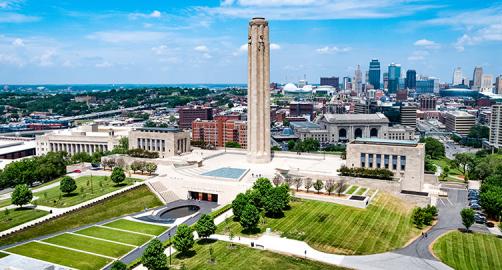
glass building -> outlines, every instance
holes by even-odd
[[[372,59],[369,65],[369,67],[368,80],[371,85],[373,85],[374,89],[380,89],[380,62],[376,59]]]
[[[416,71],[414,70],[407,70],[406,74],[405,87],[405,88],[410,89],[416,89],[417,85],[416,76]]]
[[[388,68],[388,92],[391,93],[396,93],[399,89],[399,85],[401,74],[401,65],[392,63]]]

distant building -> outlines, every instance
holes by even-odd
[[[388,133],[384,135],[385,139],[394,140],[415,140],[415,128],[407,126],[398,125],[394,125],[394,126],[388,128],[387,132]]]
[[[473,82],[472,89],[480,91],[482,82],[483,71],[482,67],[475,67],[473,75]]]
[[[314,109],[314,104],[311,102],[291,102],[289,105],[290,116],[295,117],[306,115],[310,115],[309,116],[311,120],[313,115]]]
[[[96,97],[94,96],[85,95],[83,96],[75,96],[74,100],[76,101],[74,102],[85,103],[92,103],[96,102]]]
[[[462,69],[460,67],[456,67],[453,73],[452,85],[455,86],[462,85],[463,83],[463,78]]]
[[[34,140],[29,139],[27,140],[23,138],[20,139],[16,137],[11,137],[7,138],[3,136],[0,140],[0,159],[9,159],[7,160],[17,159],[29,156],[35,155],[36,143]]]
[[[448,131],[457,133],[463,136],[468,135],[470,130],[476,123],[475,116],[463,111],[453,111],[447,112],[444,116],[445,126]]]
[[[416,93],[419,94],[434,93],[435,86],[435,82],[434,79],[424,78],[422,78],[416,81]]]
[[[344,142],[351,141],[357,138],[368,138],[372,137],[383,138],[386,133],[389,121],[382,113],[378,113],[374,114],[325,114],[320,117],[317,123],[323,130],[327,130],[330,143]]]
[[[400,81],[401,75],[401,65],[392,63],[388,68],[388,92],[391,93],[396,93],[399,88]]]
[[[380,63],[377,59],[372,59],[369,65],[368,80],[368,82],[372,85],[374,89],[380,89],[380,78],[381,74]]]
[[[357,65],[356,69],[354,73],[354,80],[352,86],[353,86],[353,90],[357,93],[361,93],[362,91],[362,73],[360,67],[360,65]]]
[[[323,129],[320,125],[310,122],[292,122],[290,125],[294,133],[299,139],[303,140],[309,138],[314,139],[318,141],[322,144],[332,143],[329,136],[329,130]]]
[[[204,107],[184,107],[179,110],[179,127],[183,129],[188,129],[192,127],[192,122],[197,119],[204,120],[212,120],[213,118],[213,113],[212,108]]]
[[[414,141],[400,141],[370,138],[372,139],[358,139],[348,144],[346,152],[347,159],[346,162],[348,168],[384,168],[392,171],[395,177],[400,179],[401,190],[404,191],[422,192],[424,183],[424,175],[425,145]]]
[[[433,96],[429,95],[421,95],[419,98],[420,106],[420,110],[425,111],[432,111],[436,110],[437,102],[437,98]]]
[[[410,127],[414,129],[416,128],[417,110],[417,106],[408,104],[404,105],[401,105],[400,110],[400,123],[402,126],[406,126]]]
[[[129,149],[141,149],[159,153],[159,157],[161,158],[178,155],[188,152],[190,152],[190,133],[177,128],[148,128],[140,128],[130,131],[128,138],[129,142]]]
[[[492,146],[499,149],[502,148],[502,104],[492,105],[492,111],[490,125],[490,132],[489,141]]]
[[[497,76],[495,82],[495,86],[494,93],[497,94],[502,94],[502,75],[498,75],[500,76]]]
[[[388,81],[389,77],[388,73],[389,74],[388,72],[384,72],[383,75],[383,87],[384,89],[388,89]]]
[[[482,78],[480,91],[483,92],[488,93],[492,93],[493,91],[493,75],[483,74]]]
[[[343,85],[343,90],[351,90],[351,78],[349,77],[343,77],[343,82],[342,87]]]
[[[406,74],[405,87],[405,88],[410,89],[416,89],[417,85],[416,75],[416,71],[414,70],[407,70]]]
[[[396,100],[399,101],[406,101],[408,97],[408,89],[401,89],[397,91],[396,96]]]
[[[334,77],[321,77],[320,80],[320,85],[323,86],[328,86],[328,85],[336,88],[337,90],[339,87],[339,77],[338,77],[332,76]]]
[[[247,148],[247,122],[238,120],[227,120],[223,118],[219,118],[215,120],[197,120],[192,123],[192,141],[196,141],[208,143],[218,147],[224,147],[227,142],[236,142],[240,144],[242,148]]]

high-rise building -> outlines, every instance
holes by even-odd
[[[192,141],[199,142],[203,142],[218,147],[224,147],[227,142],[236,142],[240,144],[242,148],[247,148],[247,125],[246,121],[235,120],[235,119],[224,117],[215,117],[215,120],[197,120],[192,123]]]
[[[489,141],[492,146],[496,148],[502,148],[502,104],[497,104],[492,106],[492,112],[490,126],[490,132]]]
[[[388,92],[391,93],[396,93],[399,88],[399,83],[401,76],[401,65],[392,63],[388,68]]]
[[[475,124],[475,116],[464,111],[452,111],[446,113],[444,117],[445,121],[445,126],[448,131],[454,132],[460,134],[461,136],[465,136],[469,134],[470,130]]]
[[[197,119],[204,120],[211,120],[213,119],[213,115],[212,108],[206,107],[186,107],[182,108],[178,111],[179,115],[179,119],[178,124],[180,128],[184,129],[188,129],[192,127],[192,122]]]
[[[357,93],[361,93],[362,91],[362,73],[360,67],[360,65],[357,65],[356,69],[354,73],[354,77],[353,90]]]
[[[376,59],[372,59],[369,65],[368,80],[368,82],[372,85],[374,89],[380,89],[380,72],[381,74],[380,67],[380,62]]]
[[[500,75],[496,77],[494,93],[497,94],[502,94],[502,75]]]
[[[405,87],[405,88],[410,89],[416,89],[416,71],[414,70],[407,70],[406,74]]]
[[[404,104],[400,106],[400,122],[402,126],[408,126],[412,128],[416,128],[417,111],[417,107],[416,105],[408,104]]]
[[[383,75],[383,89],[388,89],[388,72],[384,72]]]
[[[460,67],[456,67],[453,74],[452,84],[453,86],[462,85],[463,83],[463,76],[462,71]]]
[[[425,111],[436,110],[437,100],[437,98],[433,96],[429,95],[421,95],[419,99],[420,103],[420,110]]]
[[[480,91],[483,92],[488,93],[492,93],[493,89],[493,82],[492,84],[493,78],[492,80],[493,76],[492,75],[484,74],[482,75],[481,86]]]
[[[475,67],[473,75],[473,82],[472,89],[477,90],[479,91],[481,87],[483,71],[482,67]]]
[[[351,88],[351,78],[347,77],[343,77],[343,90],[350,90]]]
[[[416,81],[416,93],[421,94],[430,93],[434,93],[434,79],[424,78],[420,78],[420,79]]]
[[[333,77],[321,77],[320,80],[320,85],[327,86],[327,85],[337,88],[335,89],[339,89],[339,77],[331,76]]]
[[[254,163],[268,163],[271,159],[271,153],[270,114],[270,53],[269,30],[268,23],[264,18],[256,17],[251,20],[249,24],[248,51],[248,95],[247,99],[248,103],[247,121],[247,153],[248,161]]]

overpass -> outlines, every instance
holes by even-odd
[[[120,114],[124,112],[131,112],[133,111],[145,109],[158,107],[163,106],[168,104],[168,101],[163,103],[152,104],[146,105],[142,105],[133,107],[123,108],[119,109],[93,113],[81,115],[60,118],[60,120],[72,121],[79,120],[87,120],[99,118],[109,116]]]

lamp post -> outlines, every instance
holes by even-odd
[[[169,266],[171,266],[171,245],[172,247],[171,238],[171,233],[169,230],[168,234],[169,238]]]

